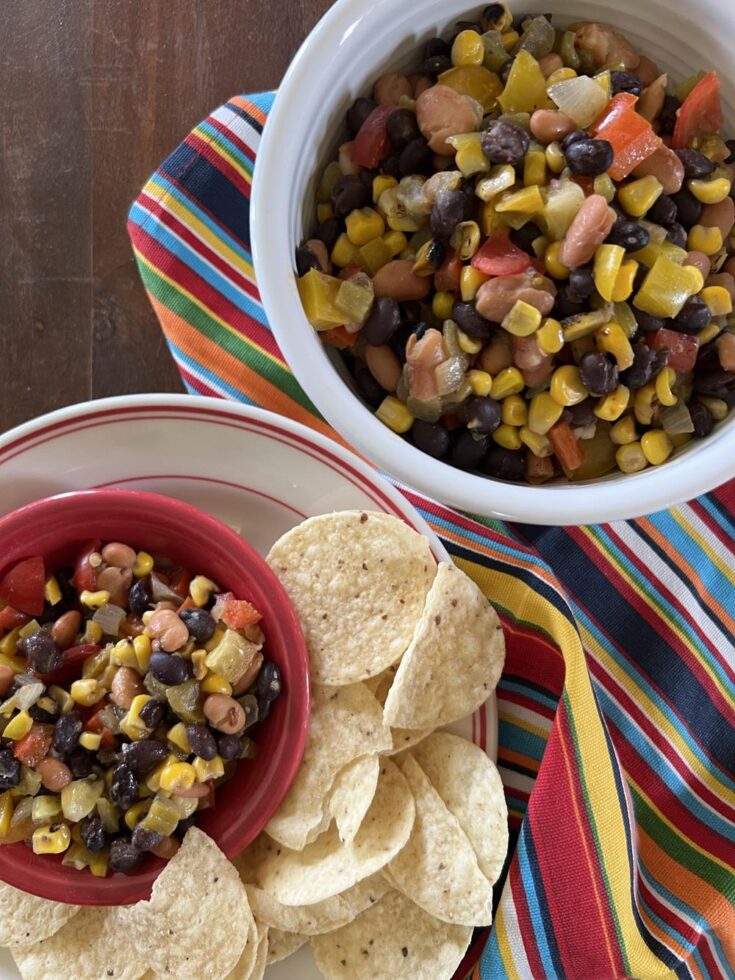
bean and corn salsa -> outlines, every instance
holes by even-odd
[[[358,98],[345,115],[349,136],[322,174],[316,191],[316,230],[296,251],[297,284],[306,315],[325,343],[341,352],[359,393],[386,425],[432,457],[500,479],[541,483],[557,476],[579,480],[660,465],[684,442],[708,435],[735,403],[735,262],[734,141],[724,141],[718,75],[701,71],[670,91],[669,78],[615,29],[599,22],[557,27],[544,15],[515,20],[503,4],[491,4],[474,20],[458,22],[450,37],[429,39],[414,75],[386,74],[376,80],[371,97]]]
[[[49,572],[41,556],[25,559],[9,570],[0,583],[0,844],[26,841],[36,854],[63,854],[63,863],[102,877],[109,872],[133,872],[148,851],[169,860],[199,811],[215,805],[216,787],[233,775],[239,760],[254,757],[253,725],[264,720],[282,689],[278,667],[264,657],[260,612],[247,601],[221,591],[214,581],[119,542],[90,541],[81,546],[74,566]]]

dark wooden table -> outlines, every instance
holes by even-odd
[[[330,4],[330,0],[103,0],[3,0],[0,5],[2,120],[0,167],[0,431],[39,414],[75,402],[122,393],[183,389],[136,272],[125,227],[128,208],[147,176],[198,120],[232,95],[275,87],[305,35]]]

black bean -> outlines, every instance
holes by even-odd
[[[567,149],[574,143],[578,141],[587,140],[589,137],[588,131],[579,129],[574,131],[563,138],[560,143],[562,150],[566,153]]]
[[[482,13],[482,19],[485,30],[490,30],[497,27],[504,19],[506,10],[502,3],[494,3],[485,7]]]
[[[400,151],[412,141],[421,135],[417,123],[415,114],[410,110],[403,108],[397,108],[388,117],[386,124],[386,132],[394,150]]]
[[[726,141],[726,145],[729,151],[729,155],[724,162],[727,164],[735,163],[735,140],[731,139]]]
[[[137,579],[131,588],[128,594],[128,607],[133,614],[139,617],[153,604],[153,600],[149,588],[150,583],[148,577]],[[297,266],[298,264],[298,253],[297,255]]]
[[[696,150],[688,148],[674,150],[684,167],[684,172],[686,180],[703,178],[713,173],[716,168],[714,163],[710,159],[700,152]]]
[[[711,413],[705,404],[694,398],[688,406],[694,429],[694,436],[697,438],[702,438],[710,434],[714,427],[714,419]]]
[[[433,156],[427,141],[423,136],[419,136],[407,144],[400,154],[398,164],[401,175],[405,176],[423,173],[431,165]]]
[[[678,222],[675,221],[665,226],[667,233],[666,240],[677,246],[686,250],[688,237],[686,229]]]
[[[57,714],[53,714],[35,704],[28,709],[29,714],[33,721],[42,724],[54,724],[57,718]]]
[[[651,333],[664,327],[664,320],[643,311],[634,308],[633,312],[639,328],[644,333]]]
[[[454,465],[462,469],[470,470],[479,468],[489,449],[489,440],[484,436],[477,437],[469,429],[462,429],[451,451],[451,460]]]
[[[180,611],[179,616],[186,625],[190,635],[199,643],[205,643],[211,638],[214,633],[216,624],[210,613],[203,609],[191,607]]]
[[[83,725],[81,718],[76,711],[72,711],[65,715],[61,715],[56,721],[54,726],[53,743],[53,748],[60,753],[69,753],[77,744],[78,738],[82,731]]]
[[[399,157],[397,153],[392,153],[381,162],[381,169],[384,174],[395,178],[399,181],[402,176],[399,165]]]
[[[481,134],[481,148],[491,163],[516,165],[522,163],[530,145],[529,135],[519,126],[513,123],[502,120],[493,120]]]
[[[411,438],[415,447],[435,458],[443,458],[449,450],[450,444],[450,436],[447,430],[442,426],[417,419],[410,430]]]
[[[452,68],[452,64],[451,60],[448,56],[439,54],[425,59],[421,67],[421,72],[435,79],[440,74]]]
[[[664,104],[658,119],[660,135],[672,135],[676,122],[676,114],[681,104],[674,96],[666,95],[664,99]]]
[[[553,310],[553,316],[558,319],[562,319],[582,312],[586,309],[585,302],[573,291],[568,284],[557,290]]]
[[[110,848],[109,867],[111,871],[125,873],[133,870],[140,864],[144,854],[136,848],[131,842],[123,839],[118,839],[113,841]]]
[[[718,370],[704,372],[695,374],[693,382],[694,391],[700,394],[725,400],[731,408],[735,398],[735,372],[729,372]]]
[[[359,131],[364,122],[376,107],[376,103],[370,98],[357,98],[346,114],[346,124],[351,136],[355,136]]]
[[[164,705],[155,697],[146,702],[140,710],[139,717],[146,727],[151,730],[155,729],[162,720],[164,711]]]
[[[441,241],[433,239],[429,242],[427,248],[424,253],[424,258],[435,270],[439,268],[445,259],[446,253],[446,247]]]
[[[473,432],[488,435],[495,431],[501,423],[501,408],[499,403],[491,397],[476,396],[469,399],[461,406],[459,413],[461,420],[466,423],[469,430]]]
[[[464,221],[466,208],[466,198],[464,193],[458,189],[440,191],[436,196],[432,208],[430,219],[430,226],[432,234],[438,238],[450,238],[458,223]]]
[[[606,240],[610,244],[618,245],[624,248],[628,251],[636,251],[645,247],[650,242],[650,236],[648,231],[642,226],[634,221],[618,219],[614,224]]]
[[[484,468],[485,472],[493,478],[515,482],[523,481],[525,473],[525,464],[524,457],[521,453],[498,447],[493,447],[487,457]]]
[[[594,413],[595,404],[592,398],[587,398],[565,410],[570,413],[570,424],[574,427],[585,427],[596,420]]]
[[[0,750],[0,790],[6,790],[17,786],[20,781],[20,763],[15,757],[10,749],[4,748]]]
[[[183,820],[179,821],[174,833],[177,838],[182,839],[190,828],[196,824],[196,814],[194,813]]]
[[[49,673],[59,668],[63,662],[63,653],[59,649],[50,633],[41,630],[20,640],[17,644],[17,651],[26,658],[30,667],[40,673]]]
[[[131,844],[139,851],[143,852],[150,851],[159,845],[164,838],[162,834],[156,831],[144,827],[139,824],[134,829],[131,836]]]
[[[654,203],[646,214],[646,220],[665,226],[677,221],[677,211],[676,204],[669,195],[662,194]]]
[[[295,257],[296,271],[299,276],[303,276],[312,269],[321,269],[318,258],[306,243],[302,243],[296,250]]]
[[[389,297],[380,297],[375,300],[371,311],[361,331],[361,336],[369,345],[380,346],[388,342],[401,325],[401,311],[397,301]]]
[[[123,744],[121,750],[122,762],[137,775],[145,775],[168,757],[168,747],[162,742],[152,738]]]
[[[509,236],[512,242],[524,251],[534,255],[532,245],[535,240],[543,234],[534,222],[529,222],[519,229],[510,230]]]
[[[95,768],[95,758],[92,753],[86,750],[82,746],[78,746],[65,754],[65,762],[69,767],[75,779],[83,779],[90,775]]]
[[[451,53],[451,46],[447,41],[440,37],[436,37],[428,40],[424,47],[424,59],[428,59],[439,55],[449,57]]]
[[[596,288],[593,273],[590,267],[585,266],[571,270],[568,281],[568,286],[570,295],[578,299],[585,299],[590,297],[594,293]]]
[[[355,379],[358,390],[365,400],[371,407],[376,408],[381,404],[387,393],[378,383],[374,378],[371,372],[366,367],[360,367],[356,372]]]
[[[453,318],[461,330],[470,337],[485,339],[489,338],[493,330],[492,323],[479,314],[473,304],[468,302],[455,302],[453,308]]]
[[[131,767],[124,763],[120,763],[113,769],[110,786],[108,792],[110,800],[115,803],[123,810],[127,810],[138,798],[138,783],[135,775]]]
[[[107,835],[103,827],[102,822],[99,816],[91,815],[84,818],[80,824],[80,833],[83,844],[90,851],[94,853],[98,852],[104,849],[107,844]]]
[[[223,734],[218,737],[217,742],[218,753],[222,759],[226,761],[238,758],[242,749],[242,742],[240,736],[236,735],[227,735]]]
[[[187,661],[178,655],[161,652],[155,652],[150,656],[149,669],[155,679],[166,685],[176,685],[181,684],[189,678],[189,667]]]
[[[483,28],[479,23],[467,20],[462,20],[455,22],[454,38],[461,32],[466,30],[473,31],[479,34],[483,34]]]
[[[279,667],[272,661],[265,661],[260,670],[256,683],[255,688],[258,698],[268,702],[276,701],[281,692],[282,684]]]
[[[367,188],[370,195],[372,196],[373,180],[379,174],[379,170],[374,170],[367,168],[363,168],[358,175]]]
[[[565,152],[566,162],[573,174],[587,176],[597,176],[606,172],[613,163],[613,152],[611,144],[607,141],[602,139],[581,139],[568,146]]]
[[[703,206],[686,187],[671,196],[677,207],[677,220],[686,228],[690,228],[698,223],[702,212]]]
[[[211,761],[217,754],[217,744],[213,735],[206,724],[188,724],[186,727],[186,734],[193,753],[206,761]]]
[[[660,370],[665,365],[668,355],[666,351],[657,352],[644,343],[640,343],[634,346],[634,361],[631,367],[621,374],[620,382],[630,389],[639,389],[649,382]]]
[[[679,313],[672,321],[672,325],[675,330],[690,334],[698,334],[710,324],[712,315],[708,307],[699,296],[694,296],[687,300]]]
[[[603,353],[593,352],[585,353],[579,363],[579,370],[582,383],[593,396],[599,396],[607,394],[615,390],[619,382],[619,373],[617,365]]]
[[[254,694],[248,694],[238,699],[238,701],[245,713],[245,724],[242,731],[245,731],[258,721],[260,716],[260,703]]]
[[[643,85],[640,78],[636,74],[626,71],[612,71],[610,79],[611,83],[611,93],[614,95],[623,92],[627,92],[636,96],[640,96],[643,89]]]
[[[314,237],[324,243],[330,253],[341,233],[342,229],[342,223],[335,218],[330,218],[319,224],[317,228]]]
[[[368,190],[358,176],[352,175],[343,175],[336,183],[332,191],[331,198],[334,213],[337,218],[344,218],[354,210],[366,206],[370,201]]]

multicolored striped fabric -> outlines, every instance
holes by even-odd
[[[482,980],[541,977],[596,978],[735,977],[735,481],[688,505],[633,522],[565,529],[510,525],[457,513],[400,487],[442,538],[458,564],[474,577],[500,610],[508,636],[508,661],[499,687],[500,759],[515,843],[492,929],[477,937],[471,975]],[[277,348],[258,297],[250,251],[249,206],[251,179],[258,143],[274,95],[236,97],[201,123],[156,171],[131,209],[129,230],[143,279],[188,389],[263,406],[330,433],[290,373]]]

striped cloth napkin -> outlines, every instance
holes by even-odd
[[[477,934],[471,976],[478,978],[596,978],[735,977],[735,481],[687,505],[635,521],[565,529],[515,525],[451,511],[400,487],[437,532],[456,561],[481,585],[501,613],[509,645],[506,668],[498,689],[500,725],[499,765],[506,789],[513,845],[492,928]],[[145,286],[189,390],[261,405],[331,434],[291,374],[271,334],[257,292],[250,250],[249,207],[253,165],[273,94],[235,97],[198,125],[149,180],[130,211],[129,230]]]

